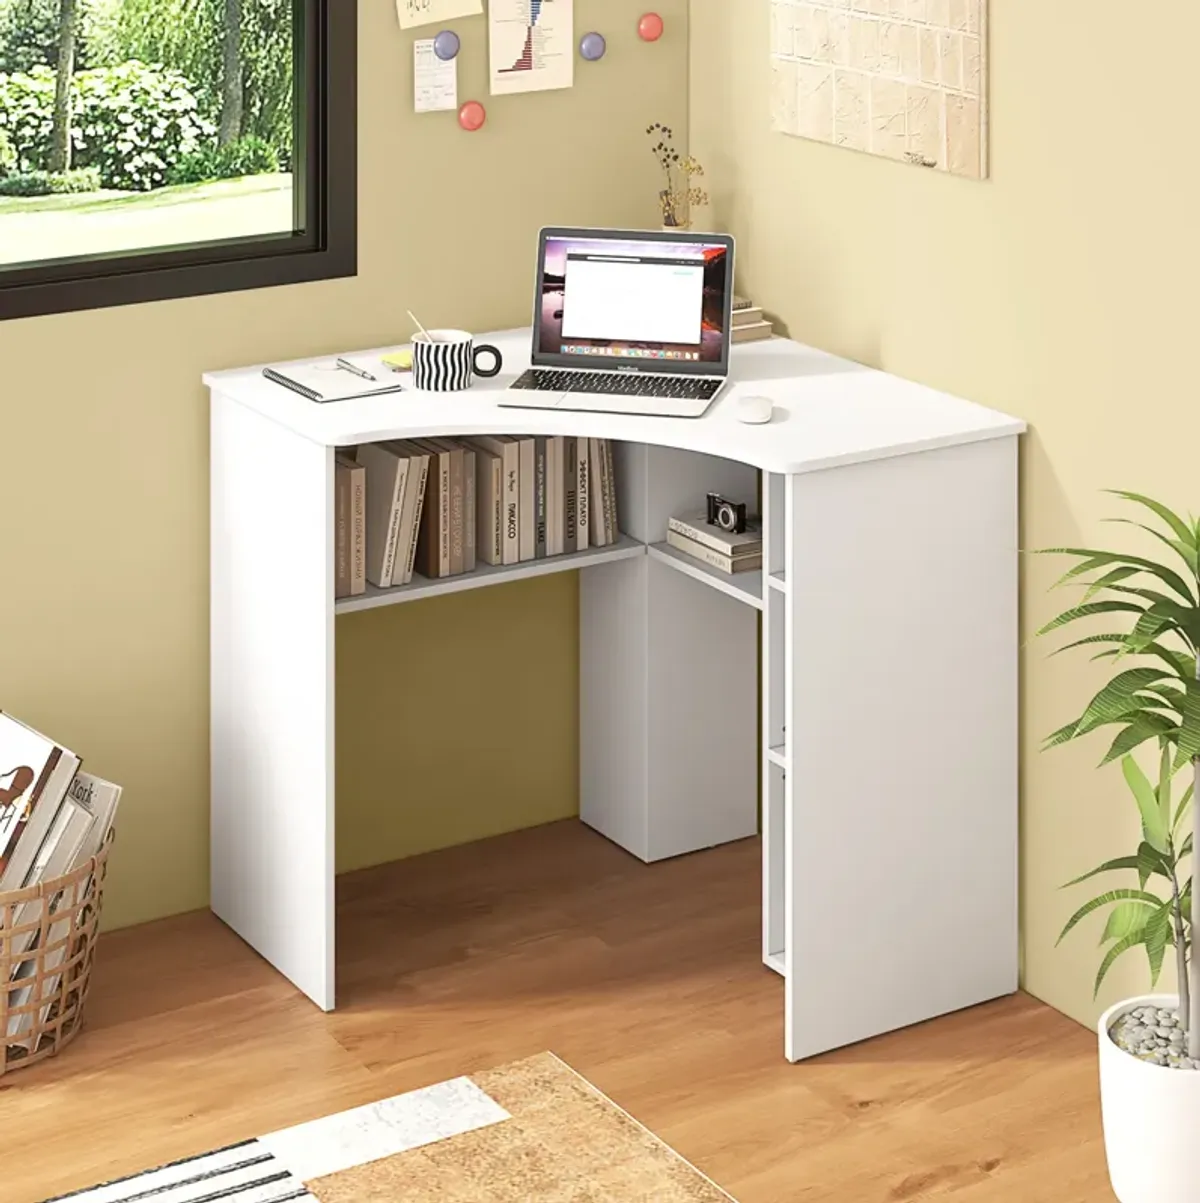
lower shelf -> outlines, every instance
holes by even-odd
[[[783,951],[767,954],[764,958],[764,964],[781,976],[786,976],[785,957]]]
[[[647,551],[655,559],[738,600],[759,610],[763,610],[763,575],[761,571],[750,571],[733,574],[724,573],[684,553],[664,542],[649,545]]]
[[[415,575],[409,584],[384,589],[368,585],[365,594],[338,599],[335,603],[335,611],[338,615],[505,583],[516,580],[575,570],[643,555],[647,548],[638,540],[622,535],[616,544],[510,565],[480,565],[473,572],[434,580]]]

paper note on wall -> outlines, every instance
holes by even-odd
[[[572,87],[574,61],[573,0],[490,0],[488,14],[491,93],[496,95]]]
[[[419,39],[414,42],[414,111],[420,113],[456,110],[458,106],[457,91],[457,58],[444,61],[437,56],[434,49],[434,39]]]
[[[462,17],[481,14],[483,11],[482,0],[396,0],[400,27],[407,28],[447,21]]]

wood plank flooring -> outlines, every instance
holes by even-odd
[[[1102,1150],[1093,1035],[1022,994],[793,1066],[782,1057],[782,980],[759,963],[760,848],[754,840],[647,867],[575,822],[566,822],[355,874],[339,880],[339,1009],[324,1016],[206,911],[104,936],[86,1030],[61,1059],[0,1078],[0,1203],[27,1203],[426,1084],[551,1049],[744,1203],[902,1203],[925,1199],[973,1203],[1111,1203]]]

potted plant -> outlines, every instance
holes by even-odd
[[[1047,738],[1047,746],[1060,745],[1107,726],[1119,728],[1101,764],[1119,761],[1141,819],[1141,837],[1136,850],[1100,865],[1068,885],[1114,874],[1128,874],[1130,884],[1105,890],[1078,908],[1067,923],[1060,939],[1093,911],[1108,910],[1101,943],[1108,945],[1095,979],[1096,992],[1116,959],[1131,948],[1144,948],[1155,987],[1169,946],[1173,950],[1178,982],[1178,995],[1152,994],[1125,1000],[1105,1011],[1098,1024],[1102,1116],[1110,1178],[1120,1203],[1196,1203],[1200,1190],[1193,1163],[1200,1126],[1200,963],[1192,954],[1192,933],[1200,930],[1200,891],[1193,890],[1194,870],[1180,871],[1200,840],[1200,562],[1200,524],[1139,493],[1115,493],[1150,514],[1146,522],[1120,518],[1157,538],[1171,553],[1163,560],[1128,553],[1074,548],[1049,549],[1077,561],[1057,583],[1087,586],[1083,598],[1040,630],[1040,635],[1102,615],[1111,629],[1081,638],[1058,650],[1086,647],[1113,664],[1114,673],[1078,717]],[[1158,780],[1152,783],[1131,754],[1153,749]]]
[[[664,174],[665,186],[658,192],[663,230],[690,229],[692,209],[708,204],[708,194],[692,181],[704,175],[704,168],[694,157],[682,154],[674,147],[672,130],[661,123],[653,123],[645,129],[648,136],[655,139],[652,150]]]

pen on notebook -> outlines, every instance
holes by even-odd
[[[338,367],[348,371],[368,381],[376,382],[377,378],[368,372],[354,365],[342,358],[338,358],[336,361]]]

